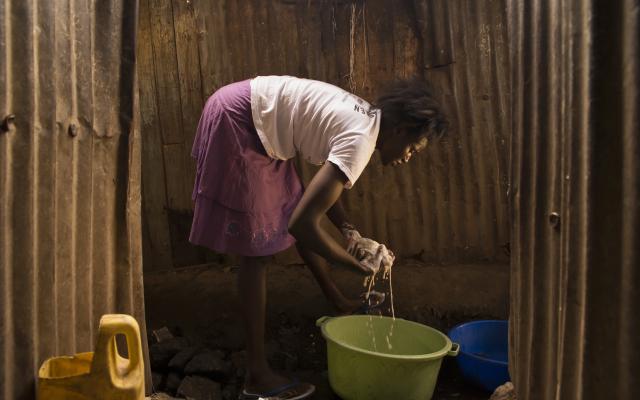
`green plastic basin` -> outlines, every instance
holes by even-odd
[[[446,356],[457,356],[460,346],[451,342],[449,338],[438,330],[418,323],[396,318],[357,315],[359,316],[321,317],[317,322],[327,343],[328,370],[330,386],[343,400],[388,400],[392,399],[415,400],[425,400],[432,398],[442,360]]]

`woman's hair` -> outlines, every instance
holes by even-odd
[[[396,80],[387,87],[378,98],[374,106],[382,111],[383,121],[390,126],[406,126],[410,133],[419,136],[425,134],[429,140],[440,138],[446,133],[449,123],[440,106],[433,96],[432,92],[425,80],[415,78]]]

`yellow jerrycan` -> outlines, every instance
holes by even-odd
[[[37,400],[144,400],[144,370],[139,325],[132,316],[121,314],[108,314],[101,317],[95,352],[78,353],[73,356],[56,357],[46,360],[39,369],[37,395]],[[116,344],[116,337],[119,333],[124,335],[126,339],[129,359],[122,357],[118,354]]]

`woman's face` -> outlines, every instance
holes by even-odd
[[[406,163],[415,154],[427,148],[428,140],[426,136],[419,136],[411,135],[405,130],[398,129],[381,145],[380,150],[381,158],[383,165],[390,165],[395,166]]]

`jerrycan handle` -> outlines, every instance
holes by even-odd
[[[92,367],[92,372],[115,372],[118,377],[125,377],[140,367],[142,360],[139,324],[133,317],[125,314],[106,314],[101,317],[97,344],[95,350],[94,361]],[[117,349],[115,337],[119,334],[123,334],[126,338],[129,362],[123,374],[117,368],[113,369],[119,356]]]

